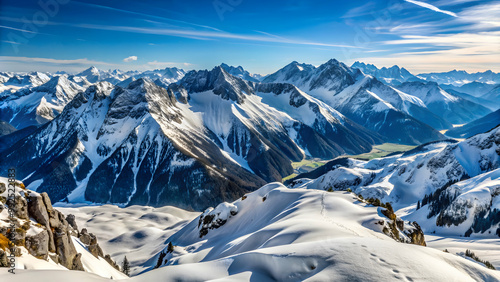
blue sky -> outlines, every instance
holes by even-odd
[[[471,72],[488,70],[500,72],[500,1],[454,0],[427,0],[329,1],[307,0],[276,1],[246,0],[156,1],[149,0],[133,1],[42,0],[36,1],[2,0],[0,4],[0,71],[79,71],[91,65],[105,69],[142,70],[177,66],[186,69],[209,69],[223,62],[232,65],[240,65],[251,72],[265,74],[273,72],[294,60],[318,65],[332,58],[351,64],[357,60],[382,66],[400,65],[415,73],[461,69]]]

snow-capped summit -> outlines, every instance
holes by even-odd
[[[425,73],[417,75],[418,77],[427,81],[433,81],[439,84],[450,84],[456,86],[461,86],[475,81],[484,83],[493,84],[500,84],[500,73],[495,73],[490,70],[484,72],[470,73],[463,70],[453,70],[453,71],[438,73]]]
[[[19,129],[32,125],[39,125],[51,120],[61,112],[66,104],[72,100],[78,92],[84,90],[81,86],[69,80],[65,74],[60,76],[55,76],[43,84],[36,87],[27,88],[23,88],[16,92],[8,96],[3,97],[0,107],[2,109],[0,119],[7,121]]]
[[[227,65],[228,64],[222,63],[220,66],[227,72],[232,75],[243,79],[246,80],[254,82],[258,82],[261,80],[262,76],[258,74],[251,74],[242,67],[240,66],[236,67]]]
[[[392,88],[380,82],[371,76],[364,75],[359,69],[351,68],[337,60],[333,59],[318,67],[293,62],[275,73],[265,78],[263,82],[287,82],[295,85],[305,92],[334,108],[349,118],[367,128],[375,131],[387,137],[390,142],[413,144],[417,144],[444,138],[441,134],[424,122],[432,122],[435,127],[447,127],[446,123],[440,119],[433,120],[434,115],[428,110],[420,99]],[[414,131],[408,131],[401,135],[401,130],[405,131],[409,127],[418,128],[418,134]]]
[[[400,90],[406,93],[410,93],[419,98],[424,102],[428,109],[432,111],[436,115],[453,124],[461,124],[470,122],[492,112],[489,109],[476,103],[451,94],[442,89],[436,82],[406,82],[396,87]]]
[[[235,101],[242,103],[245,98],[245,94],[252,94],[253,91],[248,82],[238,77],[230,75],[225,69],[220,66],[218,66],[210,71],[205,70],[203,71],[192,71],[186,74],[179,84],[185,87],[190,92],[201,92],[209,90],[213,90],[214,94],[220,95],[223,99]]]
[[[92,66],[87,69],[75,75],[77,76],[81,76],[86,78],[89,82],[94,83],[102,79],[100,78],[101,74],[100,70],[93,66]]]
[[[418,79],[412,74],[404,68],[400,68],[399,66],[395,65],[389,68],[383,67],[380,69],[375,66],[376,65],[370,64],[365,64],[365,63],[357,61],[350,67],[360,69],[364,73],[373,76],[387,84],[393,85],[397,85],[402,83],[406,81]]]

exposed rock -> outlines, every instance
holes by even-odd
[[[414,244],[423,246],[427,246],[426,245],[424,234],[421,228],[418,224],[418,223],[414,221],[410,224],[416,229],[404,231],[405,234],[411,239],[411,243]]]
[[[78,237],[82,243],[86,245],[90,245],[91,239],[92,239],[86,228],[83,228],[80,233],[79,237]]]
[[[85,271],[82,264],[81,259],[82,254],[81,253],[77,253],[74,258],[73,261],[73,263],[70,269],[73,270]]]
[[[66,218],[66,220],[68,223],[72,228],[74,232],[72,232],[72,235],[78,237],[78,230],[79,230],[77,225],[75,216],[73,214],[69,214]]]
[[[216,229],[224,225],[231,216],[235,216],[238,212],[238,208],[233,204],[225,202],[218,205],[215,209],[209,208],[200,216],[198,224],[200,239],[208,233],[209,229]]]
[[[0,183],[0,194],[5,192],[6,191],[6,187],[5,183]]]
[[[28,201],[27,202],[29,215],[34,219],[40,224],[44,226],[49,226],[49,215],[48,213],[42,197],[40,194],[29,193],[27,196]]]
[[[109,254],[106,254],[104,257],[105,260],[112,266],[116,269],[120,271],[120,269],[119,265],[116,264],[111,258]]]
[[[30,236],[26,237],[26,247],[30,254],[40,259],[44,259],[45,261],[48,257],[49,241],[49,233],[47,230],[43,230],[43,231],[34,236]]]
[[[7,253],[4,251],[0,249],[0,267],[9,267],[9,261],[8,263]]]
[[[426,246],[424,234],[421,228],[417,222],[406,222],[400,218],[395,215],[391,207],[390,209],[382,209],[381,213],[389,219],[389,221],[380,222],[383,226],[383,233],[397,241],[405,243],[415,244],[417,245]]]
[[[73,264],[75,257],[77,254],[75,247],[72,242],[70,235],[67,229],[64,225],[59,225],[61,226],[56,227],[54,231],[54,239],[56,248],[56,252],[59,256],[59,262],[65,267],[69,269],[73,269]]]
[[[99,256],[102,257],[104,256],[103,252],[101,248],[98,244],[92,244],[94,245],[90,245],[87,247],[90,253],[94,255],[97,259]]]
[[[49,197],[47,193],[45,192],[44,192],[40,194],[42,196],[43,200],[48,212],[52,211],[53,209],[50,198]]]
[[[10,198],[7,202],[9,207],[13,208],[14,214],[15,216],[21,219],[29,219],[27,207],[27,202],[25,198],[21,196],[15,196],[13,202]]]

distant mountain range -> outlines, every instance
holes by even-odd
[[[438,131],[452,128],[453,124],[470,123],[486,115],[488,122],[479,121],[485,131],[494,125],[496,115],[487,116],[492,110],[481,105],[497,98],[497,88],[485,89],[483,84],[476,84],[489,94],[468,99],[471,95],[452,90],[446,91],[437,83],[424,80],[397,66],[381,69],[358,62],[351,67],[333,59],[317,67],[294,62],[265,77],[250,73],[242,68],[223,64],[211,70],[185,71],[174,67],[142,72],[136,71],[102,70],[92,67],[77,74],[32,72],[23,74],[0,73],[0,117],[3,135],[0,139],[0,158],[5,159],[0,168],[17,167],[19,175],[30,188],[47,192],[54,201],[113,203],[125,205],[142,204],[158,206],[171,205],[198,210],[222,201],[231,200],[268,182],[278,181],[294,172],[291,163],[307,158],[330,159],[344,155],[352,155],[369,152],[373,145],[387,142],[416,145],[447,138]]]

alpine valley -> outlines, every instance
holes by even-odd
[[[383,67],[357,62],[350,66],[333,59],[318,66],[294,61],[269,75],[252,74],[243,68],[222,64],[208,70],[159,69],[144,71],[99,70],[95,66],[77,73],[0,72],[0,243],[0,266],[9,266],[7,258],[13,244],[17,275],[0,273],[0,280],[8,281],[107,281],[119,279],[135,281],[395,281],[500,281],[500,214],[500,74],[491,71],[472,73],[457,70],[441,73],[413,74],[401,66]],[[16,168],[15,197],[8,196],[8,169]],[[127,256],[132,279],[122,273],[119,263]],[[9,228],[9,221],[15,221],[15,228]]]

